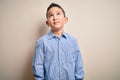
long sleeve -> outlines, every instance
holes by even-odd
[[[75,80],[83,80],[84,76],[83,63],[82,57],[80,51],[78,44],[78,43],[79,42],[75,41],[74,47],[74,51],[75,65]]]
[[[35,78],[35,80],[44,80],[44,68],[43,64],[44,60],[43,49],[43,43],[42,42],[40,43],[37,42],[36,44],[34,56],[32,64],[33,70],[33,74]]]

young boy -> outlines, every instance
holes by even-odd
[[[79,48],[78,44],[75,38],[74,38],[68,34],[64,32],[63,28],[65,23],[67,23],[68,19],[66,16],[64,11],[62,7],[59,5],[55,3],[51,3],[49,7],[47,9],[46,15],[47,19],[46,24],[51,28],[50,32],[39,39],[38,39],[36,44],[35,53],[32,65],[33,67],[33,75],[35,76],[35,80],[83,80],[84,76],[83,64],[82,59]]]

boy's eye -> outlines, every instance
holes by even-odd
[[[60,15],[60,13],[57,13],[57,15]]]
[[[49,17],[50,17],[54,15],[50,14]]]

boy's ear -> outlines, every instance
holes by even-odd
[[[48,20],[47,22],[46,20],[46,24],[49,26]]]
[[[68,17],[65,17],[65,25],[68,21]]]

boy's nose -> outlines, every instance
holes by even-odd
[[[57,15],[54,15],[53,18],[55,21],[57,19]]]

